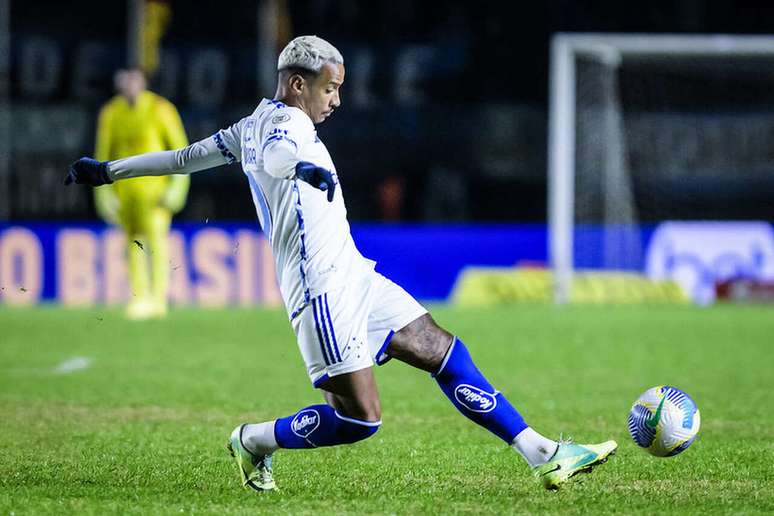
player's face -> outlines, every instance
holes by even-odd
[[[321,123],[337,109],[341,102],[339,90],[344,81],[345,71],[344,66],[340,64],[326,63],[321,69],[319,74],[313,79],[307,83],[307,87],[303,89],[302,95],[304,104],[308,110],[308,114],[315,124]]]
[[[146,82],[142,73],[137,70],[122,70],[117,73],[116,78],[116,86],[120,94],[133,102],[136,97],[146,89]]]

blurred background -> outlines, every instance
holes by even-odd
[[[94,153],[96,121],[99,108],[114,95],[113,76],[119,68],[140,64],[148,71],[150,88],[177,106],[190,142],[201,139],[249,114],[261,98],[274,95],[277,52],[294,36],[315,33],[341,49],[348,72],[340,110],[318,130],[339,169],[356,243],[386,273],[421,299],[477,304],[553,300],[558,289],[549,268],[564,256],[564,273],[578,273],[560,301],[617,302],[713,302],[717,296],[769,300],[774,269],[774,44],[764,36],[772,31],[774,3],[684,0],[636,5],[610,1],[487,2],[383,0],[274,0],[62,2],[0,1],[0,303],[25,304],[52,301],[83,305],[124,302],[129,295],[118,230],[99,222],[90,190],[60,186],[69,162]],[[179,304],[276,304],[279,300],[267,247],[260,233],[246,178],[237,164],[215,172],[194,174],[186,206],[175,218],[172,235],[170,300]],[[550,133],[558,127],[571,127],[573,192],[559,199],[573,227],[550,219]],[[601,39],[571,54],[573,76],[552,77],[551,45],[559,33],[650,34],[627,53]],[[726,43],[656,51],[659,35],[707,35],[758,35],[754,50],[728,51]],[[571,95],[569,113],[551,113],[551,89]]]

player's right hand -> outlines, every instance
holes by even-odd
[[[67,175],[63,183],[67,186],[73,183],[97,186],[113,183],[108,174],[108,162],[102,162],[91,158],[83,157],[70,165]]]
[[[301,161],[297,163],[295,168],[297,177],[322,191],[327,191],[327,199],[330,203],[333,200],[337,181],[332,172],[324,168],[318,166],[310,162]]]

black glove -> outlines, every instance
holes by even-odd
[[[108,162],[101,162],[91,158],[83,157],[71,164],[64,182],[65,186],[73,183],[80,184],[86,184],[96,186],[113,183],[108,174]]]
[[[297,177],[314,187],[327,192],[327,199],[330,203],[333,199],[337,182],[330,170],[318,166],[310,162],[301,161],[297,163],[295,168]]]

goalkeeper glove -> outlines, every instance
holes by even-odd
[[[116,194],[111,186],[107,185],[103,185],[94,189],[94,195],[95,209],[97,213],[105,222],[117,225],[120,221],[119,215],[120,207],[120,203]]]
[[[109,162],[101,162],[91,158],[83,157],[71,164],[64,182],[65,186],[73,183],[80,184],[86,184],[96,186],[113,183],[108,174],[107,166]]]
[[[338,182],[330,171],[324,168],[318,166],[310,162],[301,161],[297,163],[295,168],[296,172],[296,177],[304,181],[314,187],[322,191],[327,191],[327,201],[332,202],[334,195],[336,186]]]
[[[190,177],[187,175],[172,175],[168,185],[160,201],[160,205],[174,214],[178,213],[184,207],[190,184]]]

